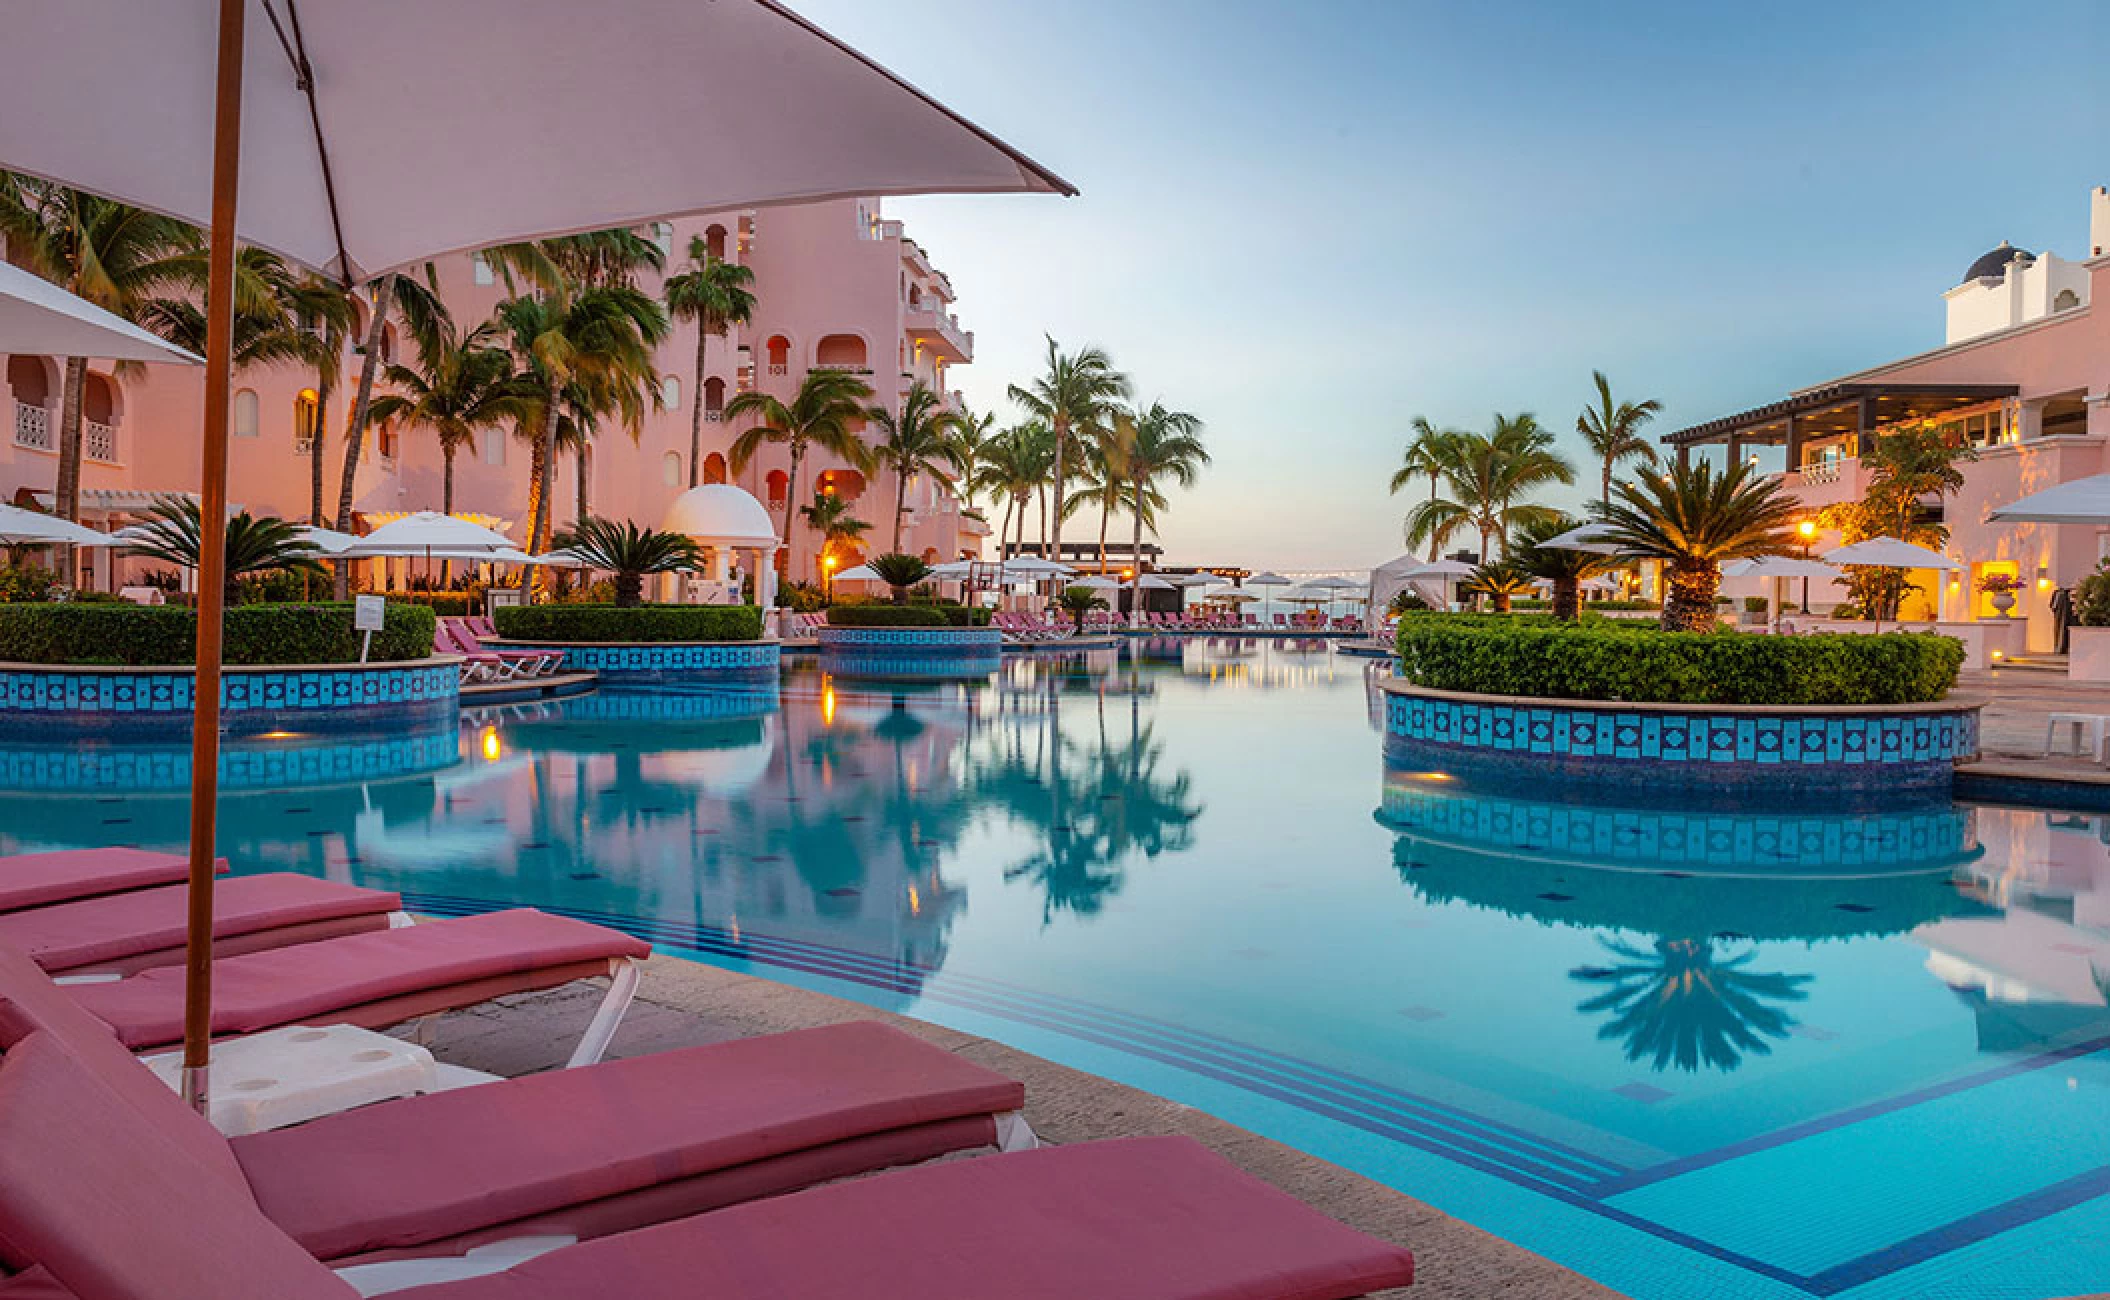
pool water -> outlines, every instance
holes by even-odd
[[[2049,1297],[2110,1288],[2110,826],[2100,817],[1955,804],[1877,814],[1598,805],[1540,790],[1469,788],[1443,771],[1386,771],[1368,665],[1313,644],[1191,639],[1012,658],[992,681],[897,687],[833,679],[794,659],[777,694],[658,690],[463,712],[458,726],[403,734],[249,737],[230,747],[220,849],[245,870],[293,870],[400,890],[431,913],[529,903],[622,925],[668,950],[983,1034],[1198,1107],[1371,1176],[1636,1297]],[[0,743],[0,852],[96,843],[182,844],[184,747],[43,737]]]

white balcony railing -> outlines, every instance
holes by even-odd
[[[1800,482],[1806,486],[1831,485],[1839,482],[1846,472],[1850,458],[1835,458],[1812,461],[1799,468]]]
[[[119,459],[117,432],[111,425],[84,419],[82,452],[85,460],[106,464],[117,464]]]
[[[14,441],[17,446],[44,451],[57,450],[48,408],[17,401],[15,405],[15,426]]]
[[[858,361],[816,361],[812,367],[813,370],[837,370],[855,373],[869,373],[870,368],[867,362],[860,360]]]

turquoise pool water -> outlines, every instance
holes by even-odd
[[[436,913],[529,903],[629,926],[666,949],[960,1027],[1185,1101],[1379,1179],[1637,1297],[2047,1297],[2110,1289],[2110,1007],[2110,830],[2102,818],[1959,804],[1862,814],[1603,806],[1383,768],[1366,665],[1312,645],[1197,640],[1009,660],[994,681],[897,689],[824,678],[810,661],[788,663],[779,694],[607,693],[560,703],[465,711],[458,727],[374,735],[274,735],[238,741],[228,759],[221,849],[245,870],[290,869],[397,889]],[[187,751],[175,745],[93,743],[49,734],[0,740],[0,852],[92,843],[181,844]]]

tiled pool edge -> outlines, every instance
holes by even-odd
[[[459,698],[459,657],[438,656],[412,661],[264,666],[228,665],[222,670],[221,707],[226,726],[239,731],[293,721],[305,726],[327,718],[332,725],[364,725],[388,720],[438,718],[456,709]],[[196,669],[181,665],[139,667],[0,663],[0,729],[59,723],[87,728],[188,728],[194,711]]]

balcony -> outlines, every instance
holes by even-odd
[[[111,425],[84,419],[82,451],[84,458],[91,462],[112,465],[119,464],[117,431]]]
[[[930,306],[904,307],[905,328],[911,339],[929,349],[936,355],[953,364],[964,364],[972,361],[973,334],[961,328],[956,316]]]
[[[1814,461],[1780,476],[1781,483],[1805,508],[1813,510],[1841,502],[1859,500],[1865,493],[1869,473],[1855,456]]]
[[[870,366],[866,361],[816,361],[810,368],[814,371],[842,371],[854,374],[871,374]]]
[[[14,445],[34,450],[50,452],[57,450],[49,411],[46,407],[16,401]]]
[[[985,538],[992,535],[992,528],[985,518],[978,515],[969,513],[964,510],[958,515],[958,527],[961,534],[978,538]]]

